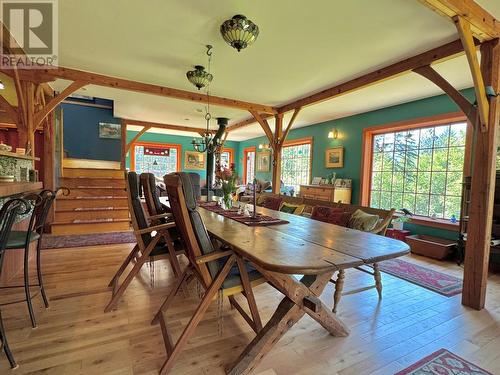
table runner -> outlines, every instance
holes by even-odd
[[[251,217],[238,213],[238,208],[234,208],[227,210],[225,210],[219,206],[218,206],[216,202],[200,202],[199,206],[208,210],[216,213],[220,215],[234,220],[244,224],[248,226],[267,226],[271,225],[286,224],[290,222],[285,220],[284,220],[271,217],[266,215],[258,214],[255,218]]]

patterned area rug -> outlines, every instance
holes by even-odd
[[[494,375],[489,372],[444,349],[441,349],[424,358],[407,368],[394,375],[474,375]]]
[[[387,273],[438,293],[445,296],[449,297],[462,293],[462,280],[456,277],[452,276],[436,271],[408,262],[398,259],[384,261],[379,263],[380,270]]]
[[[89,246],[127,243],[135,243],[136,241],[135,237],[132,231],[125,231],[123,232],[110,232],[89,234],[73,235],[44,235],[41,245],[43,249],[49,249],[60,248]]]

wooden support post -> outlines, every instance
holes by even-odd
[[[274,194],[279,194],[281,186],[281,160],[283,141],[282,137],[283,135],[283,114],[276,114],[275,117],[275,129],[274,140],[271,146],[273,150],[273,157],[272,180],[272,190]]]
[[[32,82],[24,82],[25,89],[25,93],[27,112],[27,121],[26,125],[27,137],[31,150],[31,154],[34,158],[35,154],[35,133],[36,129],[35,118],[35,84]],[[21,147],[25,147],[22,144]],[[33,168],[34,166],[34,160],[33,162]]]
[[[476,139],[474,155],[469,215],[469,220],[464,267],[464,276],[462,298],[462,304],[479,310],[484,308],[487,281],[494,197],[496,170],[497,139],[500,120],[500,110],[499,97],[491,99],[489,105],[489,126],[486,132],[479,131],[476,125]],[[492,86],[496,93],[500,91],[500,46],[498,38],[481,45],[481,69],[486,85]]]
[[[47,121],[45,127],[44,126],[43,141],[44,147],[42,160],[44,173],[43,184],[44,188],[54,190],[56,189],[55,170],[56,166],[55,161],[55,119],[54,112],[51,112],[47,117]],[[47,224],[51,223],[54,219],[55,209],[55,205],[52,205],[47,217]]]
[[[127,124],[122,118],[121,125],[121,169],[124,170],[126,169],[126,164],[127,144]]]

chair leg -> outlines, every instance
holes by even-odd
[[[334,302],[332,312],[336,313],[338,305],[340,301],[342,295],[343,285],[344,287],[345,272],[344,270],[340,270],[339,269],[337,278],[335,283]]]
[[[9,347],[3,322],[1,312],[0,310],[0,341],[2,342],[3,348],[8,360],[11,367],[13,369],[17,368],[18,366]]]
[[[37,257],[36,261],[37,265],[37,272],[38,282],[43,300],[45,308],[49,308],[49,302],[45,292],[45,290],[43,282],[43,277],[41,267],[41,237],[37,242]]]
[[[108,285],[108,287],[112,287],[117,281],[120,277],[128,265],[136,256],[139,249],[139,246],[136,244],[125,260],[117,271]]]
[[[25,246],[24,253],[24,285],[26,300],[31,321],[32,327],[36,329],[37,325],[35,315],[33,309],[30,290],[29,269],[29,250],[30,242]]]
[[[225,280],[235,261],[235,256],[231,255],[215,279],[207,290],[190,321],[182,333],[167,359],[162,366],[160,371],[160,375],[166,374],[170,370],[181,351],[186,344],[188,340],[192,335],[194,331],[212,302],[215,295],[221,286],[224,280]]]
[[[190,274],[191,269],[189,267],[185,269],[185,270],[176,281],[171,291],[166,298],[160,307],[158,312],[153,319],[151,323],[151,325],[153,325],[158,322],[161,316],[162,311],[166,308],[167,308],[169,304],[177,293],[181,286],[183,282],[187,279]]]
[[[378,293],[379,299],[382,299],[382,284],[381,275],[378,263],[374,263],[373,265],[374,273],[375,285]]]
[[[176,252],[174,247],[173,242],[168,232],[165,232],[164,237],[165,242],[166,242],[169,254],[169,261],[173,270],[175,276],[178,277],[182,274],[181,269],[178,260]]]

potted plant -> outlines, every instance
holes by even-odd
[[[393,229],[398,230],[403,230],[404,228],[404,223],[410,221],[410,219],[406,214],[403,216],[401,216],[392,221],[392,225]]]

